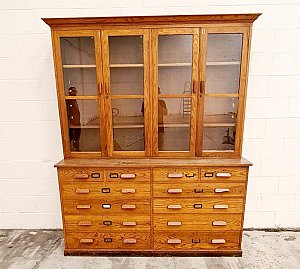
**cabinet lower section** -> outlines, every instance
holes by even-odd
[[[236,165],[232,160],[230,166],[220,159],[220,164],[214,160],[210,166],[207,160],[203,166],[199,160],[193,163],[182,161],[182,165],[178,167],[171,164],[172,160],[168,160],[168,166],[163,163],[167,161],[162,159],[162,165],[152,165],[150,161],[135,160],[141,165],[132,166],[123,161],[121,165],[114,160],[110,165],[102,166],[100,159],[98,165],[80,163],[80,160],[64,160],[64,165],[57,164],[64,226],[65,242],[65,254],[74,255],[78,254],[89,255],[174,255],[191,256],[208,255],[212,256],[227,255],[240,256],[246,189],[249,163]]]

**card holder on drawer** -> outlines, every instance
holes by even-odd
[[[246,181],[247,175],[247,168],[243,167],[212,167],[210,168],[201,168],[201,180],[206,181],[227,181],[225,182],[234,181]]]

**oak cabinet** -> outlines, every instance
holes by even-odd
[[[240,253],[241,234],[249,163],[241,157],[252,22],[261,14],[237,14],[233,15],[212,15],[82,18],[43,19],[51,28],[63,148],[65,160],[57,165],[58,169],[67,253],[87,249],[104,249],[158,251],[164,250],[181,251],[190,250],[198,252],[236,254]],[[221,236],[223,231],[230,231],[226,236]],[[127,212],[133,214],[129,219]],[[196,212],[202,215],[200,220]],[[168,212],[175,217],[170,218]]]

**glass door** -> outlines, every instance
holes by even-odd
[[[211,28],[201,29],[201,50],[203,47],[203,58],[199,60],[204,64],[200,69],[201,83],[201,95],[203,106],[200,105],[200,112],[203,116],[202,143],[202,156],[211,156],[238,155],[241,146],[240,144],[243,126],[242,125],[244,115],[242,113],[244,106],[245,84],[245,69],[247,58],[248,34],[244,28],[228,27],[219,27],[217,28]]]
[[[101,130],[102,128],[101,124],[102,120],[100,111],[102,106],[99,94],[99,85],[98,81],[101,81],[101,60],[95,47],[100,45],[99,37],[95,31],[86,32],[85,31],[67,33],[65,32],[58,33],[56,41],[59,51],[55,51],[58,55],[59,60],[57,64],[61,72],[61,80],[59,80],[60,96],[58,96],[63,113],[62,127],[63,131],[63,136],[65,148],[67,155],[74,156],[83,156],[86,152],[90,155],[101,156],[103,147]]]
[[[198,68],[199,38],[198,29],[188,28],[182,29],[166,29],[152,30],[152,36],[153,60],[152,65],[153,71],[151,79],[151,87],[153,95],[153,116],[152,120],[153,124],[153,156],[193,156],[195,153],[195,106],[197,97],[198,81]]]
[[[103,72],[105,83],[105,99],[107,109],[108,133],[108,156],[150,156],[151,152],[150,125],[151,120],[150,115],[149,80],[149,30],[104,30],[102,33],[102,56],[104,63],[104,68]]]

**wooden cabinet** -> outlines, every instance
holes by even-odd
[[[52,29],[53,50],[63,148],[65,160],[57,164],[58,170],[67,253],[91,251],[98,253],[140,251],[147,253],[179,253],[240,254],[241,238],[249,162],[241,158],[250,44],[252,23],[260,14],[208,15],[90,18],[43,19]]]

